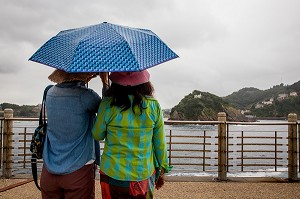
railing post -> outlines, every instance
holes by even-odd
[[[222,112],[218,113],[218,121],[223,123],[218,125],[218,180],[223,181],[227,180],[227,164],[226,166],[227,161],[226,142],[226,114],[225,112]]]
[[[3,177],[6,178],[10,178],[12,175],[12,133],[13,121],[11,120],[7,120],[13,118],[13,110],[11,109],[5,109],[4,112],[4,124],[3,143]]]
[[[3,177],[6,178],[10,178],[12,175],[12,130],[13,124],[12,120],[8,120],[8,119],[13,118],[13,110],[11,109],[5,109],[4,112],[4,123],[3,142]]]
[[[2,162],[3,156],[3,152],[2,154],[3,150],[3,129],[4,117],[2,121],[1,119],[0,130],[0,169],[4,168],[3,167]],[[0,111],[0,115],[1,113],[2,112],[4,113],[4,111]]]
[[[288,116],[288,122],[291,122],[295,124],[289,124],[288,127],[288,180],[291,181],[296,181],[298,176],[297,175],[297,115],[293,113],[290,113]]]

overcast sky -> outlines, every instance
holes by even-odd
[[[0,0],[0,30],[0,103],[7,102],[22,105],[35,105],[41,103],[43,88],[52,83],[47,78],[54,68],[32,62],[27,60],[33,53],[50,38],[62,30],[97,24],[105,21],[116,24],[140,28],[151,29],[172,49],[181,57],[149,69],[151,80],[155,88],[155,95],[163,108],[171,108],[179,103],[182,98],[194,90],[198,90],[211,93],[221,97],[226,96],[245,87],[255,87],[263,90],[282,83],[290,85],[300,80],[300,21],[300,0],[176,0],[63,0],[59,1],[49,0],[23,0],[19,1],[5,0]],[[100,79],[90,82],[90,87],[100,93]]]

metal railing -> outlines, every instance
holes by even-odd
[[[165,121],[166,127],[165,125],[166,138],[168,146],[168,152],[169,164],[173,166],[175,171],[182,172],[217,172],[218,160],[217,148],[218,138],[216,134],[216,126],[221,123],[214,121],[211,122],[207,121],[190,122],[184,121]]]
[[[233,127],[237,125],[249,125],[246,123],[239,123],[227,122],[227,149],[228,155],[227,162],[228,168],[227,166],[228,172],[232,170],[236,172],[262,172],[260,171],[277,172],[288,171],[287,169],[289,164],[288,159],[288,126],[295,123],[285,122],[259,123],[255,123],[256,128],[251,128],[247,130],[229,130]]]
[[[299,141],[300,131],[296,116],[289,118],[289,121],[275,122],[232,122],[226,121],[226,115],[220,113],[218,121],[165,121],[165,128],[168,151],[169,164],[173,166],[172,172],[177,173],[208,174],[217,175],[219,180],[227,180],[227,175],[236,174],[242,175],[248,172],[261,172],[268,173],[280,172],[286,173],[287,178],[292,181],[298,179],[300,154],[299,155],[300,146]],[[30,174],[31,170],[30,162],[31,154],[29,149],[32,135],[38,123],[38,118],[17,118],[9,117],[7,118],[0,118],[1,123],[0,164],[2,175],[6,178],[10,178],[12,174],[16,175],[24,173]]]

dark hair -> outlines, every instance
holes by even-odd
[[[112,83],[111,86],[107,92],[107,96],[112,97],[113,99],[110,105],[112,106],[116,106],[122,108],[122,112],[130,108],[130,106],[135,114],[134,107],[136,106],[140,109],[140,113],[141,115],[143,109],[146,109],[146,107],[143,107],[143,97],[148,96],[153,96],[154,89],[151,83],[147,82],[136,86],[125,86],[119,85],[115,83]],[[132,105],[131,103],[128,95],[133,95],[134,99]]]

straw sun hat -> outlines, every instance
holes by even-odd
[[[86,83],[90,81],[91,79],[97,75],[97,73],[68,73],[62,70],[57,69],[50,75],[49,75],[48,79],[54,82],[59,84],[59,83],[75,81],[82,81]]]

